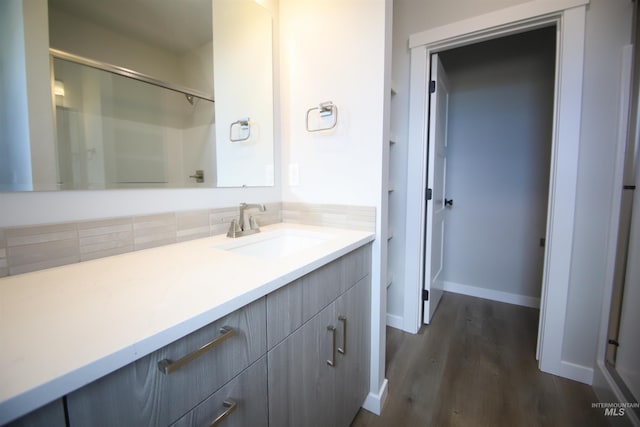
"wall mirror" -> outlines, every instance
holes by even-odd
[[[49,30],[52,91],[55,118],[57,189],[170,188],[270,186],[274,181],[272,26],[271,12],[252,0],[49,0]]]

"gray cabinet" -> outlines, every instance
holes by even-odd
[[[370,323],[370,245],[366,245],[304,276],[260,299],[78,390],[67,395],[67,417],[70,427],[97,426],[163,426],[184,427],[207,426],[218,418],[220,426],[348,426],[366,397],[369,387]],[[8,426],[59,427],[67,425],[62,400],[58,400],[14,422]]]
[[[169,425],[185,414],[266,353],[265,303],[263,298],[185,337],[70,394],[67,399],[70,426],[114,426]],[[175,371],[168,373],[161,372],[158,362],[165,360],[178,361],[215,339],[228,333],[232,331],[230,336]]]
[[[219,425],[227,427],[242,427],[246,426],[257,427],[266,427],[268,423],[267,388],[267,369],[266,356],[264,356],[195,408],[177,421],[172,427],[192,427],[218,425],[214,421],[218,421]]]
[[[337,297],[281,342],[268,351],[269,421],[270,426],[348,426],[351,422],[367,395],[369,386],[370,324],[370,278],[367,274],[361,279],[356,265],[347,261],[364,258],[360,255],[369,251],[363,247],[362,254],[354,253],[311,274],[314,286],[337,289],[336,295],[340,295],[339,289],[346,289],[345,293]],[[303,279],[301,293],[297,282],[291,289],[283,288],[277,296],[278,302],[285,299],[294,305],[290,308],[298,316],[299,309],[295,305],[295,297],[306,290]],[[302,300],[302,307],[313,306],[314,302]],[[312,295],[327,295],[326,291]],[[268,296],[267,300],[268,314],[270,305]],[[336,283],[336,270],[340,278]],[[353,280],[358,280],[354,287]]]
[[[66,427],[66,424],[64,410],[62,399],[58,399],[22,417],[6,425],[6,427]]]

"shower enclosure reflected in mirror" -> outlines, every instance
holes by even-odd
[[[52,92],[55,115],[57,188],[62,190],[128,188],[179,188],[265,186],[273,185],[273,122],[272,13],[252,0],[109,0],[49,0],[49,37],[51,50]]]
[[[131,78],[93,66],[83,65],[82,59],[52,51],[53,60],[58,178],[59,189],[157,188],[195,187],[203,183],[215,185],[216,171],[214,123],[214,104],[212,100],[149,83],[137,78]],[[203,179],[189,178],[197,170],[203,170]]]

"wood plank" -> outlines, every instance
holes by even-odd
[[[416,336],[391,328],[387,328],[387,377],[389,381],[389,397],[380,417],[361,409],[351,425],[356,427],[399,426],[566,426],[573,425],[606,426],[607,422],[601,410],[591,409],[591,403],[599,401],[591,387],[542,372],[538,369],[535,354],[539,310],[461,295],[445,293],[431,325],[422,328]]]

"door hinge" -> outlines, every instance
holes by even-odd
[[[545,238],[540,238],[539,242],[539,246],[544,248],[546,243],[546,242]]]
[[[625,190],[635,190],[636,188],[636,186],[634,185],[624,185],[623,188]]]
[[[432,190],[431,188],[427,188],[426,193],[426,199],[427,201],[432,200]]]
[[[436,87],[436,82],[435,80],[431,80],[429,83],[429,92],[430,94],[435,93]]]
[[[609,339],[608,342],[608,344],[615,345],[613,346],[619,347],[619,343],[618,341],[613,339]]]
[[[422,297],[423,301],[428,301],[429,299],[429,291],[425,289],[423,289],[422,293]]]

